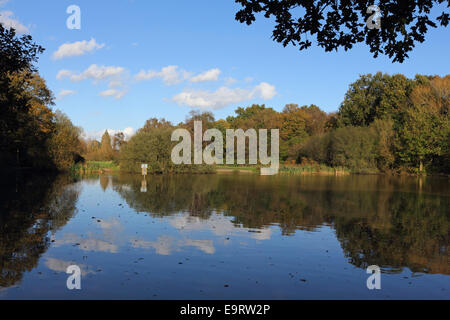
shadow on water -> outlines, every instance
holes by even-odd
[[[74,179],[67,176],[47,176],[15,174],[11,176],[4,176],[0,185],[0,288],[5,288],[13,286],[21,280],[24,273],[30,271],[37,266],[40,258],[46,251],[51,244],[50,235],[63,227],[74,215],[79,191]]]

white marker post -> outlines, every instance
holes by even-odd
[[[144,175],[144,179],[147,175],[148,171],[148,164],[142,164],[141,166],[142,172],[143,177]]]
[[[142,193],[146,193],[147,191],[147,183],[146,178],[148,171],[148,164],[142,164],[141,166],[143,178],[144,178],[141,184],[141,191]]]

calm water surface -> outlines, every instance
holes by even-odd
[[[448,179],[368,176],[332,177],[295,177],[291,176],[265,177],[254,175],[221,174],[208,176],[164,176],[148,177],[146,185],[139,176],[118,175],[112,176],[103,175],[84,178],[27,176],[6,178],[1,182],[0,211],[0,299],[323,299],[450,299],[450,188]],[[79,265],[82,270],[81,291],[69,291],[66,286],[68,276],[65,272],[69,265]],[[377,264],[382,268],[381,290],[368,290],[366,267]]]

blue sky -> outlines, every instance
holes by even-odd
[[[39,71],[57,97],[55,108],[67,113],[75,124],[83,127],[88,135],[97,136],[106,129],[131,131],[142,127],[146,120],[152,117],[163,117],[175,123],[183,121],[191,109],[211,110],[218,119],[233,114],[237,107],[260,103],[281,110],[287,103],[296,103],[300,105],[315,104],[328,112],[337,111],[349,84],[357,79],[360,74],[380,72],[402,73],[410,77],[419,74],[445,75],[450,73],[450,28],[433,30],[428,33],[426,42],[418,45],[403,64],[394,64],[386,57],[373,58],[366,46],[360,45],[349,51],[326,53],[320,48],[313,47],[303,53],[294,47],[285,48],[270,39],[274,23],[261,16],[251,27],[236,22],[234,17],[239,7],[231,0],[154,1],[142,0],[70,0],[43,0],[39,1],[19,0],[0,0],[0,11],[3,19],[29,32],[37,42],[47,49],[38,62]],[[67,7],[74,4],[81,8],[81,30],[71,30],[66,27]]]

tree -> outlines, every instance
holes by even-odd
[[[16,37],[14,29],[7,30],[0,23],[0,165],[7,166],[20,165],[20,154],[26,153],[27,147],[19,130],[29,118],[29,111],[33,104],[35,106],[39,103],[44,106],[50,103],[51,95],[47,89],[40,92],[32,88],[43,88],[41,79],[36,77],[35,73],[36,69],[32,64],[38,60],[38,55],[45,51],[42,47],[32,42],[31,36]],[[27,92],[25,88],[31,88],[31,92]],[[46,94],[48,99],[38,99],[45,96]]]
[[[104,160],[104,159],[100,151],[101,146],[100,142],[94,139],[89,139],[87,142],[87,149],[85,154],[83,155],[87,160],[92,161],[97,161]]]
[[[42,54],[45,49],[42,47],[32,42],[32,37],[29,35],[25,35],[19,38],[16,37],[16,33],[13,28],[9,29],[4,28],[2,24],[0,24],[0,73],[2,76],[10,72],[16,72],[25,70],[29,70],[31,72],[36,71],[32,64],[38,60],[38,54]]]
[[[73,125],[67,116],[59,112],[54,113],[51,108],[54,103],[54,97],[44,79],[40,77],[33,63],[37,61],[37,56],[45,50],[43,48],[33,43],[31,36],[24,36],[17,38],[14,29],[7,30],[0,24],[0,164],[5,166],[30,167],[40,169],[51,169],[66,170],[76,161],[80,159],[79,155],[81,151],[80,138],[81,130]]]
[[[93,140],[89,140],[87,143],[87,153],[98,152],[100,150],[101,144],[100,142],[94,139]]]
[[[421,174],[425,164],[430,164],[435,160],[445,155],[448,142],[448,138],[450,130],[449,100],[450,94],[450,75],[444,78],[436,77],[415,88],[410,97],[411,107],[405,110],[402,114],[396,130],[397,134],[396,145],[398,157],[405,163],[416,167]]]
[[[40,77],[37,73],[30,73],[26,71],[10,73],[8,76],[9,87],[3,89],[6,93],[11,95],[10,102],[17,107],[7,120],[14,120],[8,123],[13,124],[5,137],[11,142],[10,151],[14,156],[17,152],[17,166],[23,166],[44,168],[49,168],[51,163],[47,147],[47,141],[54,131],[54,114],[50,108],[53,103],[53,94],[47,87],[45,80]]]
[[[415,84],[413,80],[411,80],[400,74],[391,76],[380,72],[374,75],[361,75],[357,81],[351,84],[349,89],[346,94],[344,101],[341,105],[338,114],[338,127],[351,126],[368,126],[376,119],[385,119],[393,117],[397,117],[399,113],[407,107],[408,103],[408,97]]]
[[[106,130],[102,137],[101,142],[101,144],[100,153],[103,159],[101,160],[112,160],[113,156],[113,150],[110,136],[107,130]]]
[[[331,133],[330,151],[331,157],[331,165],[334,167],[346,167],[360,172],[369,169],[377,169],[376,164],[376,146],[377,136],[373,128],[359,127],[348,127],[344,128],[340,128]]]
[[[202,123],[202,130],[205,131],[214,127],[215,120],[214,115],[210,112],[202,112],[198,110],[191,110],[188,116],[183,124],[181,124],[183,127],[190,131],[193,136],[194,130],[194,122],[197,121],[201,121]]]
[[[67,170],[75,163],[82,160],[81,153],[81,145],[80,140],[81,128],[74,126],[70,119],[65,114],[58,110],[55,117],[55,130],[50,139],[48,145],[50,154],[54,164],[58,170],[62,171]]]
[[[309,136],[306,130],[306,118],[307,116],[305,112],[295,104],[287,104],[281,114],[280,135],[281,140],[280,147],[280,156],[282,160],[286,160],[288,158],[290,151],[294,146],[299,144],[303,141]]]
[[[321,134],[325,132],[326,126],[328,119],[328,115],[317,106],[315,105],[308,106],[304,106],[299,109],[305,114],[305,118],[306,130],[309,135]]]
[[[125,136],[123,132],[117,132],[113,137],[113,150],[115,151],[119,151],[121,148],[126,142],[125,140]]]
[[[380,119],[376,119],[371,126],[377,134],[376,148],[377,166],[380,170],[385,171],[389,170],[394,168],[395,164],[395,157],[394,138],[395,140],[394,121],[391,119],[382,120]]]
[[[358,43],[365,42],[369,47],[375,58],[381,53],[387,55],[395,62],[402,62],[414,48],[417,42],[422,43],[429,28],[437,28],[438,25],[445,27],[449,24],[449,12],[448,8],[435,19],[431,18],[430,11],[439,5],[448,2],[448,0],[419,0],[379,1],[378,5],[382,18],[380,29],[369,29],[367,24],[373,22],[369,20],[374,12],[368,11],[369,6],[374,5],[373,1],[365,0],[338,0],[334,1],[324,0],[235,0],[235,2],[241,4],[243,8],[236,13],[236,21],[250,25],[256,20],[255,14],[264,13],[265,18],[273,18],[276,22],[272,37],[276,41],[286,46],[290,44],[299,46],[300,50],[308,49],[312,44],[307,35],[315,36],[318,45],[328,52],[342,48],[347,51]]]
[[[171,167],[173,166],[171,159],[171,152],[172,148],[171,135],[172,130],[168,128],[155,128],[151,130],[140,131],[133,136],[130,140],[120,151],[120,163],[121,169],[131,172],[139,172],[142,163],[147,163],[149,166],[149,173],[154,173],[169,172]]]
[[[147,120],[143,128],[139,129],[142,131],[147,131],[151,130],[155,128],[164,128],[173,127],[172,123],[168,121],[167,121],[163,118],[159,119],[155,118],[150,118],[152,119]]]

